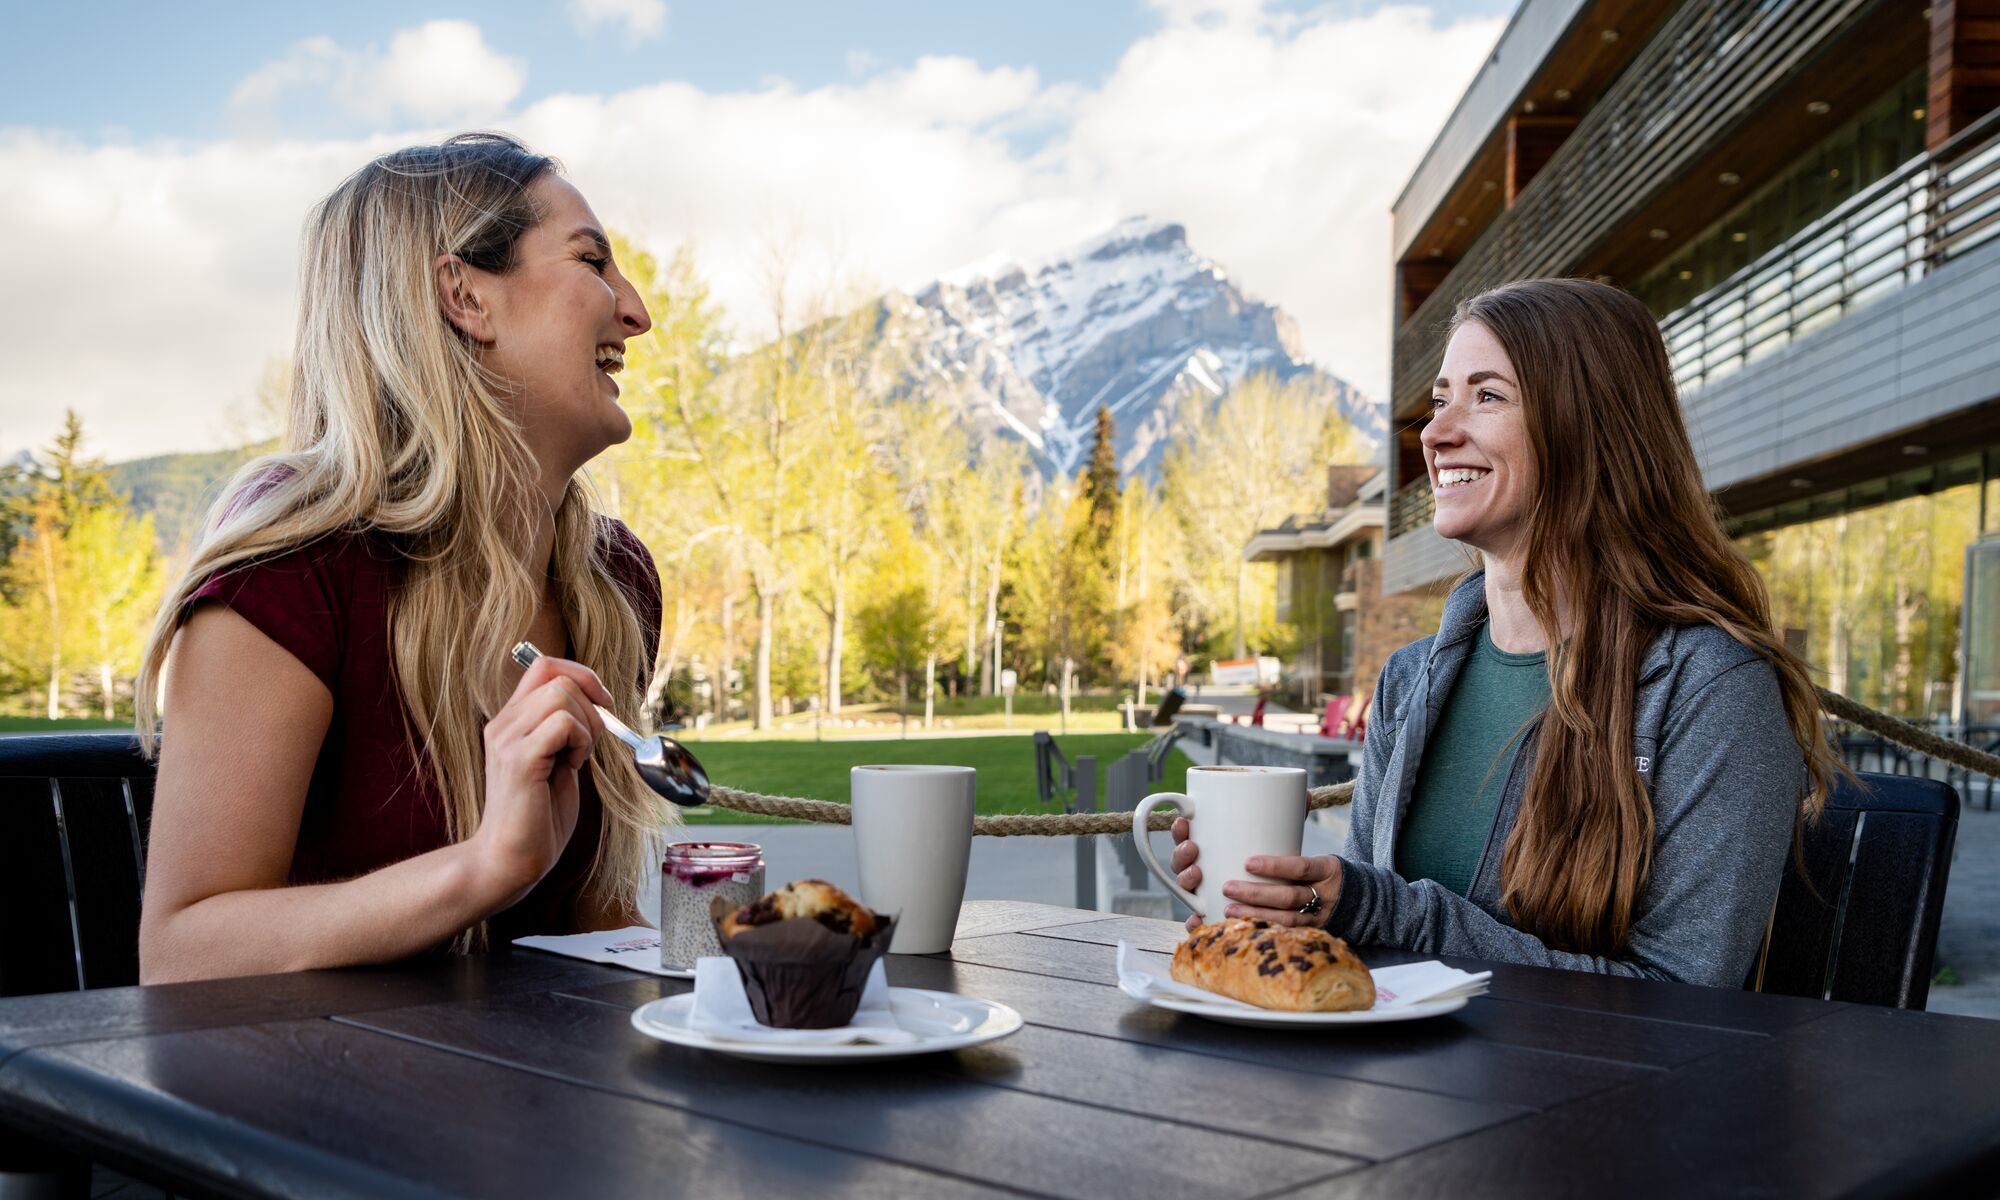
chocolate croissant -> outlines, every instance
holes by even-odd
[[[1170,973],[1174,980],[1264,1008],[1285,1011],[1319,1012],[1367,1010],[1375,1003],[1375,987],[1367,968],[1342,940],[1321,929],[1279,927],[1266,922],[1232,918],[1218,924],[1204,924],[1192,932],[1174,951]]]

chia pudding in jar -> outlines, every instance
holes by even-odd
[[[718,897],[735,906],[750,903],[764,894],[764,865],[760,845],[746,843],[710,842],[680,842],[667,845],[663,860],[659,932],[662,967],[692,970],[698,957],[721,955],[709,908]]]

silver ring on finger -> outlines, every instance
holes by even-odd
[[[1323,900],[1317,889],[1307,885],[1306,889],[1309,895],[1309,899],[1307,903],[1296,911],[1303,915],[1310,916],[1316,916],[1323,910]]]

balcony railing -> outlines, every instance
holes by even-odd
[[[1836,28],[1872,6],[1875,0],[1711,0],[1680,6],[1512,206],[1499,215],[1436,290],[1395,334],[1391,413],[1404,413],[1425,393],[1442,352],[1449,315],[1460,300],[1509,280],[1567,273],[1605,234],[1633,215],[1664,182],[1677,177],[1807,61]]]
[[[1661,324],[1678,385],[1684,392],[1715,382],[1762,357],[1916,281],[1948,261],[2000,236],[2000,111],[1969,126],[1934,155],[1919,156],[1669,316]]]
[[[1393,538],[1430,522],[1434,512],[1434,496],[1427,477],[1421,477],[1398,489],[1391,497],[1388,516],[1389,536]]]

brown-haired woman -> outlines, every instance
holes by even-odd
[[[1230,881],[1228,915],[1318,925],[1361,944],[1732,987],[1742,986],[1758,952],[1797,820],[1818,814],[1835,768],[1806,668],[1773,633],[1763,583],[1725,535],[1699,473],[1657,324],[1644,305],[1613,287],[1576,280],[1535,280],[1493,289],[1459,306],[1422,439],[1440,534],[1478,550],[1483,563],[1447,599],[1439,633],[1395,652],[1382,673],[1345,856],[1250,858],[1244,871],[1282,882]],[[1198,884],[1197,848],[1177,821],[1175,864],[1188,888]]]

